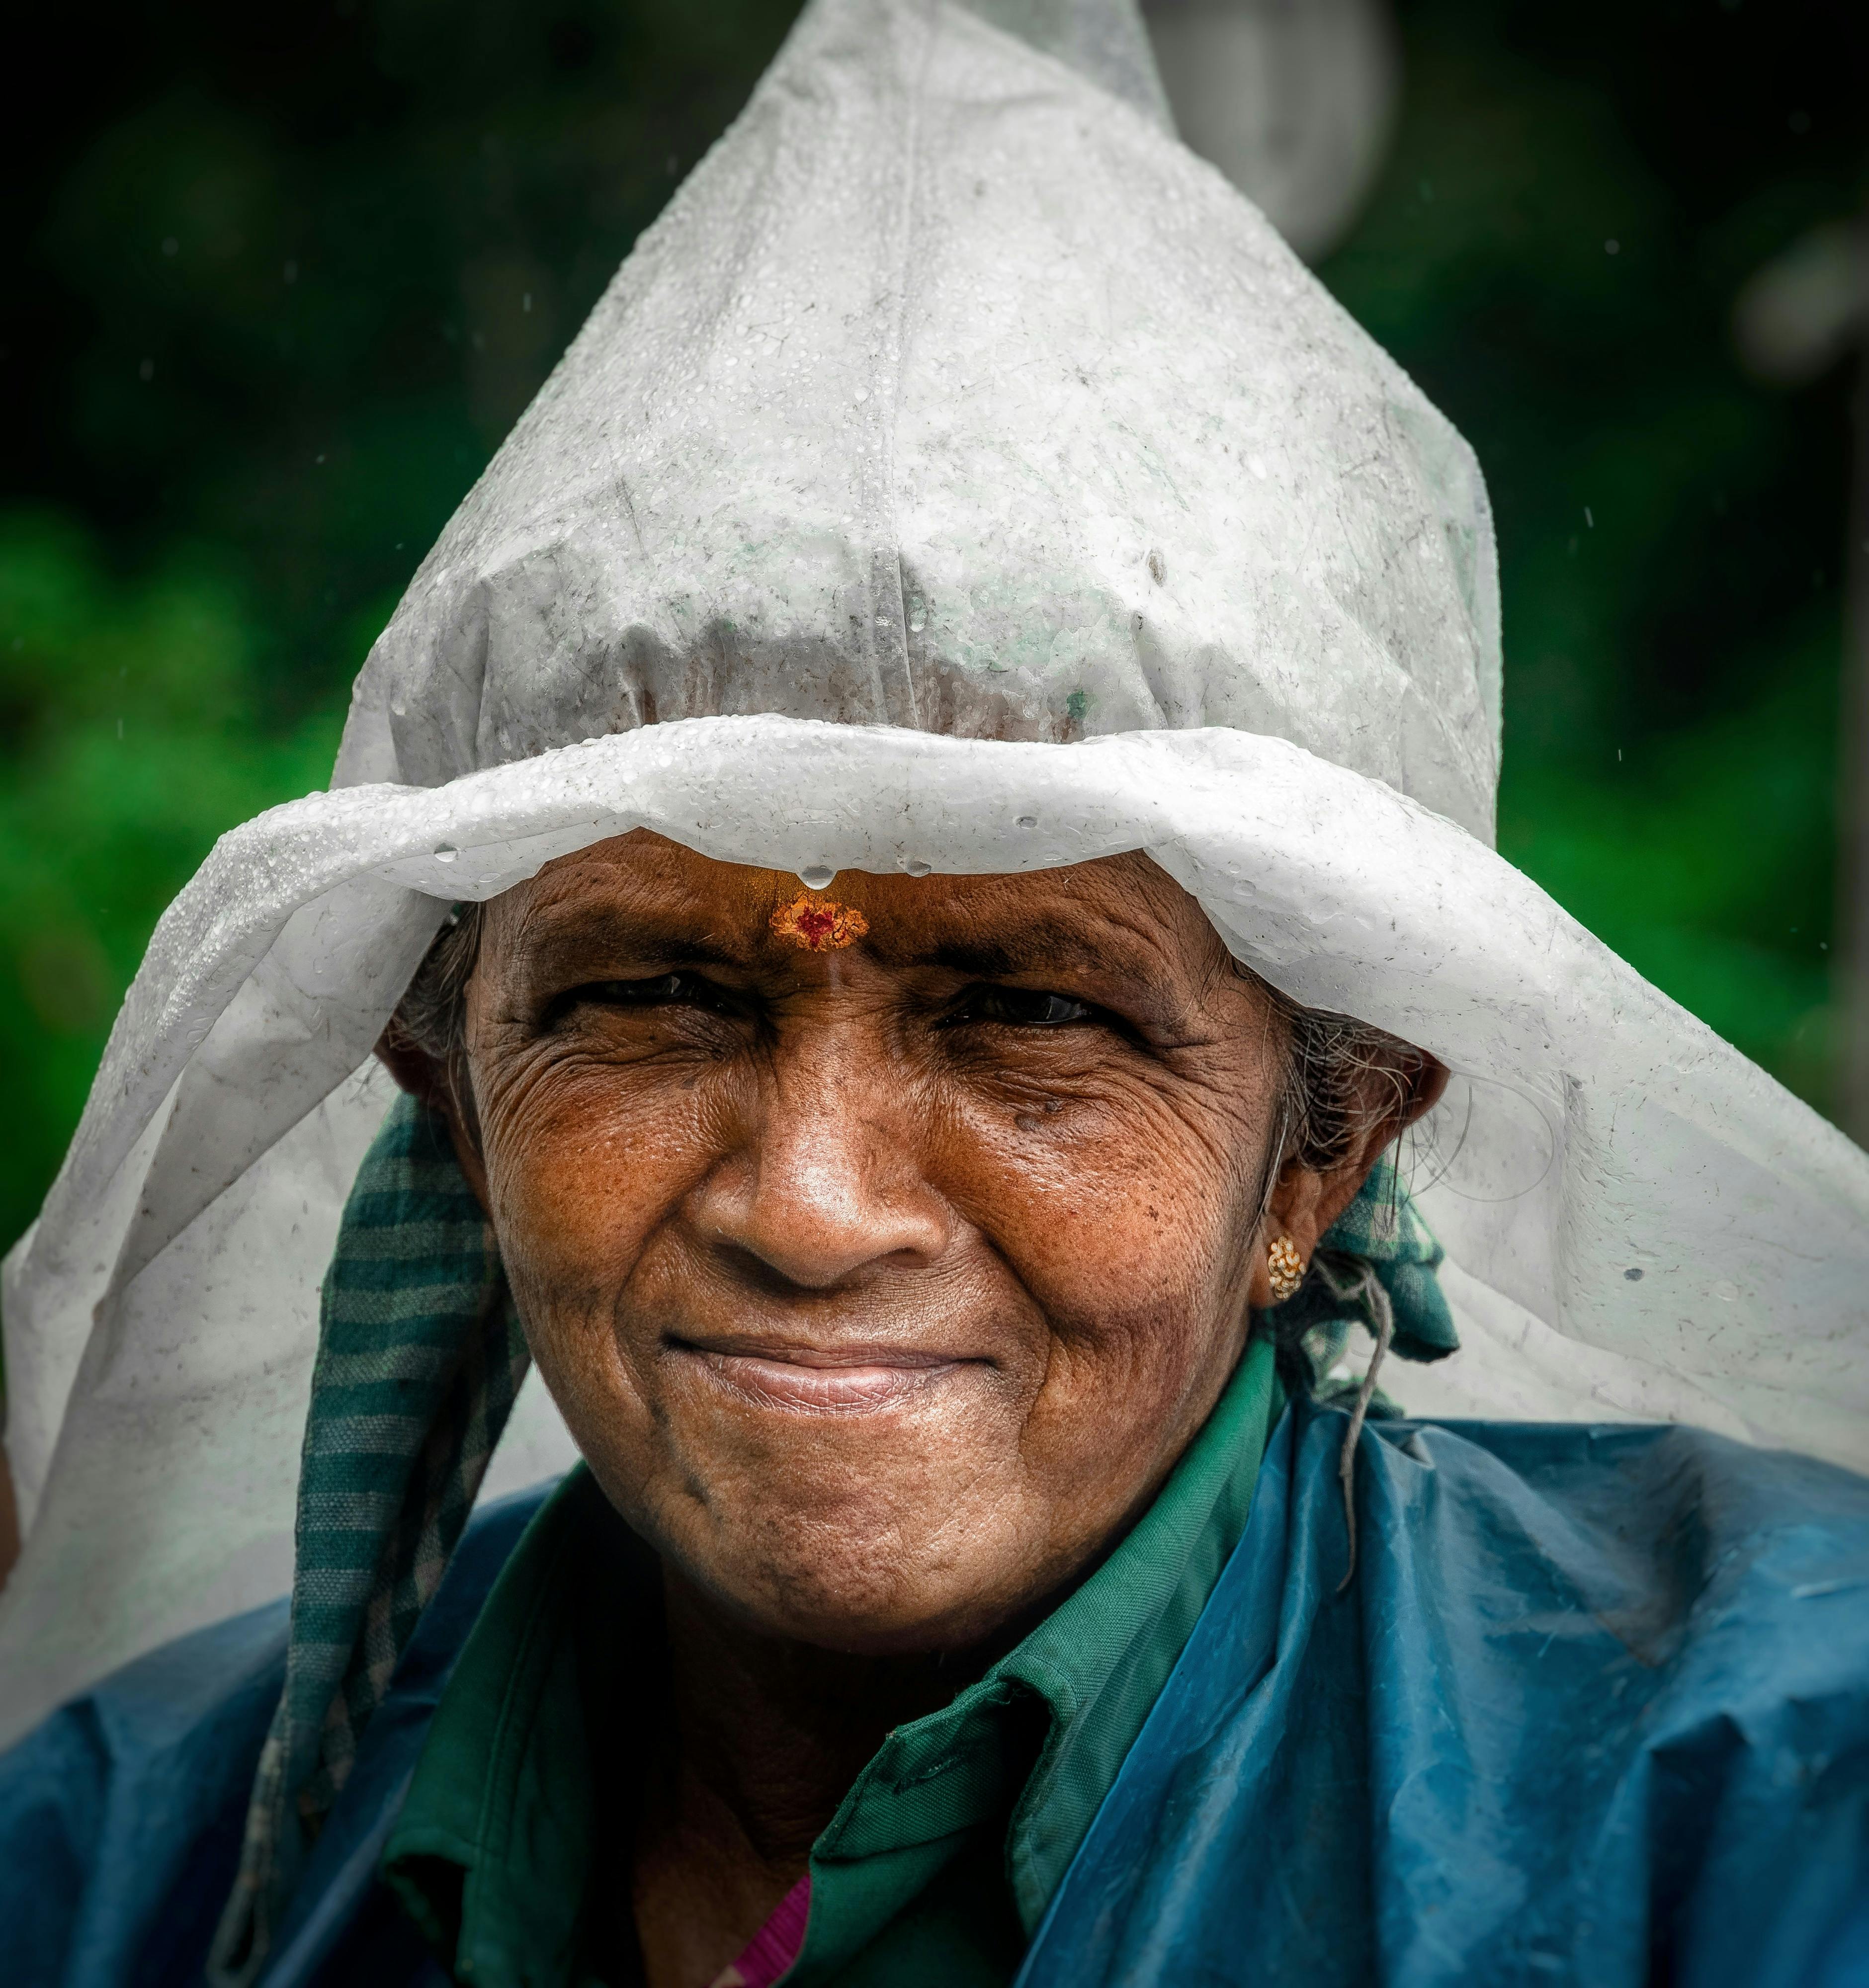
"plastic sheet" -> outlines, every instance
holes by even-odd
[[[1390,1424],[1364,1438],[1359,1460],[1360,1554],[1353,1590],[1336,1595],[1347,1550],[1335,1467],[1342,1418],[1301,1412],[1282,1425],[1261,1477],[1250,1527],[1034,1939],[1018,1988],[1149,1988],[1199,1980],[1428,1988],[1522,1982],[1603,1988],[1846,1988],[1869,1969],[1869,1489],[1859,1478],[1686,1430]]]

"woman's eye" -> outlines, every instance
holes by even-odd
[[[557,1003],[562,1013],[580,1006],[615,1008],[640,1008],[679,1005],[723,1011],[733,1005],[729,991],[698,974],[675,972],[646,979],[603,980],[579,986]]]
[[[983,986],[970,989],[962,997],[953,1019],[960,1021],[982,1021],[1013,1026],[1048,1028],[1080,1023],[1093,1019],[1095,1011],[1087,1003],[1055,993],[1001,986]]]

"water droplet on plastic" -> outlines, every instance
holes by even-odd
[[[808,889],[821,890],[827,888],[834,879],[835,872],[829,864],[820,863],[807,866],[798,873],[803,883]]]
[[[1632,1267],[1625,1270],[1624,1276],[1626,1280],[1631,1282],[1638,1282],[1643,1280],[1644,1273],[1640,1267]]]
[[[920,859],[906,857],[901,860],[900,867],[909,877],[919,878],[931,873],[933,865]]]
[[[452,864],[457,858],[459,851],[452,845],[445,843],[438,846],[433,853],[436,860],[445,864]]]
[[[1037,827],[1037,817],[1033,815],[1023,815],[1017,818],[1017,826],[1022,830],[1030,830]]]

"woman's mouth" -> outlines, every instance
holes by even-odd
[[[699,1362],[718,1384],[758,1405],[794,1412],[856,1414],[892,1407],[977,1362],[945,1353],[917,1353],[892,1347],[862,1346],[825,1349],[801,1346],[709,1344],[673,1337],[665,1342],[672,1353]]]

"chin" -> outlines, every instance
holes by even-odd
[[[694,1557],[669,1543],[687,1573],[723,1604],[764,1634],[857,1655],[898,1655],[966,1648],[985,1638],[1017,1604],[1004,1603],[1008,1572],[989,1556],[957,1564],[950,1541],[909,1536],[892,1513],[873,1525],[853,1524],[847,1509],[833,1522],[811,1510],[767,1511],[733,1529],[731,1550]],[[717,1526],[711,1544],[718,1547],[724,1526]]]

